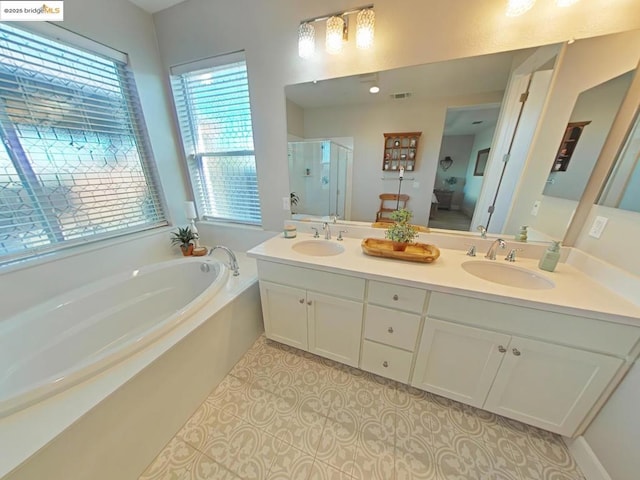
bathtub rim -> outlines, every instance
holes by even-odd
[[[10,473],[111,394],[184,338],[229,304],[244,291],[258,282],[256,261],[241,252],[235,252],[240,265],[240,277],[230,276],[219,292],[189,319],[124,361],[116,364],[96,375],[40,402],[0,419],[0,444],[5,455],[0,456],[0,479]]]

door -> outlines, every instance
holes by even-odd
[[[313,292],[307,292],[307,299],[309,334],[309,351],[313,353],[354,367],[358,367],[361,341],[363,315],[363,303],[349,300],[340,299]]]
[[[484,409],[567,436],[572,436],[585,416],[623,363],[621,359],[605,355],[518,337],[513,337],[485,405]]]
[[[307,315],[306,294],[305,290],[264,281],[260,281],[260,290],[266,337],[271,339],[300,349],[307,350],[308,343],[307,338]]]
[[[484,403],[494,378],[507,349],[511,336],[443,321],[427,319],[425,324],[416,362],[412,383],[413,386],[477,407],[482,407]]]

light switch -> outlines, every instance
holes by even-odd
[[[290,211],[291,209],[291,202],[290,197],[282,197],[282,203],[284,212],[285,211]]]
[[[589,235],[595,238],[600,238],[601,235],[608,221],[608,218],[599,216],[598,215],[595,219],[589,232]]]
[[[541,202],[542,201],[539,200],[535,201],[533,206],[531,210],[531,215],[533,216],[537,216],[541,203]]]
[[[420,183],[418,181],[414,181],[413,183],[413,187],[414,189],[418,189],[420,187]]]

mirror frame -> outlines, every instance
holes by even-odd
[[[635,69],[633,79],[614,120],[584,191],[579,201],[573,218],[569,225],[563,241],[563,246],[574,246],[585,224],[592,207],[596,204],[600,195],[606,184],[608,177],[614,166],[630,132],[636,118],[640,113],[640,61]]]

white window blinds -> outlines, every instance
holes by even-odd
[[[132,75],[124,63],[91,53],[0,23],[0,197],[0,263],[59,248],[167,224],[163,211],[160,190]]]
[[[227,57],[228,62],[221,64],[225,57],[216,57],[216,65],[185,72],[173,69],[172,84],[177,114],[195,197],[204,217],[248,224],[261,224],[261,218],[254,151],[251,115],[246,64],[244,59],[237,60],[238,54]]]

